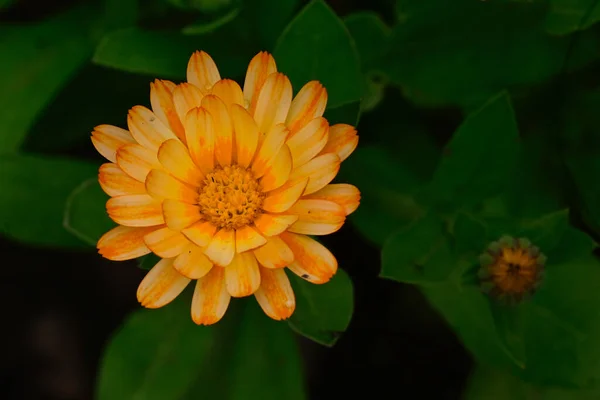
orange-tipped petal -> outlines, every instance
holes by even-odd
[[[218,97],[229,107],[234,104],[237,104],[243,107],[244,105],[244,100],[242,90],[237,82],[230,79],[223,79],[215,83],[215,84],[212,88],[210,93]]]
[[[341,161],[343,161],[356,149],[359,140],[356,129],[353,126],[345,124],[337,124],[330,127],[328,141],[326,145],[323,149],[320,154],[333,153],[337,154]]]
[[[266,315],[275,320],[283,320],[289,318],[294,312],[296,303],[294,293],[284,269],[268,269],[260,267],[261,283],[258,289],[254,294],[259,304]]]
[[[322,116],[325,110],[327,102],[327,92],[320,82],[316,81],[310,81],[301,89],[292,101],[289,112],[286,119],[286,124],[292,136],[299,130],[304,127],[307,123],[315,118]]]
[[[117,223],[125,226],[138,227],[144,227],[164,224],[164,220],[160,201],[157,200],[146,194],[128,195],[110,198],[105,205],[110,218]]]
[[[156,264],[148,273],[139,285],[137,292],[137,298],[141,305],[147,308],[159,308],[169,303],[173,300],[183,291],[190,281],[190,279],[178,273],[173,267],[173,259],[163,259]]]
[[[204,174],[210,173],[214,169],[215,163],[215,122],[212,116],[203,108],[195,108],[188,113],[185,120],[185,126],[187,142],[191,157],[194,162]]]
[[[286,212],[290,214],[298,215],[299,219],[289,227],[288,231],[302,234],[313,235],[326,235],[337,231],[344,225],[346,214],[344,208],[340,205],[334,202],[328,200],[312,199],[300,199]]]
[[[300,197],[305,189],[308,182],[308,178],[287,183],[283,186],[267,194],[262,206],[264,210],[271,212],[278,213],[284,212],[290,208]]]
[[[152,110],[159,119],[170,128],[173,133],[182,140],[185,140],[185,135],[183,126],[175,108],[173,96],[173,91],[176,86],[173,82],[156,79],[154,83],[151,83],[151,93],[150,97]]]
[[[181,141],[172,139],[163,143],[158,150],[158,160],[168,172],[178,179],[193,186],[198,187],[201,183],[204,175],[193,162],[186,147]]]
[[[206,247],[211,241],[217,230],[217,227],[213,224],[207,221],[200,221],[182,230],[182,232],[189,240],[193,242],[197,245],[201,247]]]
[[[309,180],[303,195],[307,195],[315,192],[326,186],[337,174],[339,170],[341,161],[336,153],[329,153],[318,156],[307,163],[293,170],[290,176],[290,181],[296,181],[302,179],[308,178]]]
[[[165,199],[162,205],[165,222],[168,227],[173,230],[179,231],[189,227],[201,219],[200,210],[198,206],[172,199]]]
[[[213,125],[215,136],[215,146],[214,148],[216,161],[222,166],[226,166],[232,164],[233,144],[233,127],[227,106],[220,98],[214,95],[206,95],[202,101],[202,105],[212,117],[214,123]]]
[[[119,167],[127,174],[140,182],[144,182],[150,170],[162,168],[157,158],[155,153],[138,144],[127,144],[121,147],[120,147],[116,154],[116,161]]]
[[[254,224],[262,234],[268,237],[271,236],[277,235],[284,231],[299,218],[297,215],[279,215],[275,214],[263,213],[254,221]]]
[[[260,181],[261,186],[263,191],[267,192],[278,188],[288,181],[288,179],[292,170],[292,156],[289,148],[287,145],[283,145],[277,155],[267,169]]]
[[[197,281],[192,301],[191,313],[192,319],[197,325],[210,325],[219,321],[225,313],[228,307],[231,297],[228,292],[225,283],[225,272],[224,268],[212,268],[207,275]]]
[[[203,51],[196,51],[192,56],[189,61],[187,69],[187,81],[200,89],[203,93],[207,93],[217,81],[221,80],[219,72],[215,63],[209,55]]]
[[[244,297],[253,294],[259,287],[261,279],[259,268],[255,256],[250,252],[244,253],[237,253],[230,264],[225,269],[226,286],[229,293],[232,297]]]
[[[179,232],[171,230],[167,227],[164,227],[147,234],[144,238],[147,247],[154,253],[163,258],[172,258],[178,256],[190,243],[186,237]]]
[[[324,147],[328,140],[329,125],[326,119],[319,117],[309,122],[294,135],[289,138],[286,143],[289,147],[292,154],[293,162],[293,168],[297,168],[300,166],[305,164],[316,156]]]
[[[273,269],[274,268],[282,268],[288,265],[294,261],[294,254],[288,245],[278,236],[269,237],[266,244],[254,250],[254,254],[261,265],[267,268]]]
[[[201,102],[204,95],[200,90],[200,89],[193,85],[188,83],[182,83],[175,88],[173,92],[173,100],[176,113],[182,124],[184,124],[187,113],[194,108],[201,107]],[[187,137],[185,137],[185,142],[187,142]],[[184,137],[185,135],[185,128],[184,130]]]
[[[248,112],[242,106],[234,105],[230,109],[231,117],[234,129],[235,159],[236,157],[237,164],[243,167],[248,167],[254,158],[258,144],[259,138],[259,133],[258,128],[254,120]]]
[[[143,240],[144,236],[157,228],[151,227],[139,228],[133,227],[117,226],[104,234],[98,241],[97,246],[99,254],[110,260],[119,261],[133,259],[148,254],[151,250],[145,244]]]
[[[197,191],[177,179],[165,171],[159,170],[152,170],[148,175],[145,182],[147,193],[158,199],[172,199],[177,200],[191,204],[196,204],[198,200],[198,195]]]
[[[206,248],[205,247],[204,253],[218,266],[224,267],[230,264],[235,254],[235,230],[222,229],[214,235]]]
[[[255,248],[261,246],[268,241],[258,232],[250,226],[244,226],[244,227],[237,229],[235,234],[236,250],[237,253],[241,253]]]
[[[259,178],[263,176],[278,154],[284,144],[289,132],[284,124],[278,124],[268,131],[266,135],[260,144],[252,165],[252,170],[256,178]]]
[[[203,277],[210,271],[214,264],[203,254],[203,249],[190,242],[188,245],[174,261],[173,266],[179,273],[191,279],[198,279]]]
[[[243,90],[244,98],[248,109],[253,112],[258,99],[258,95],[268,76],[277,71],[276,63],[272,55],[266,52],[260,52],[253,58],[249,64],[246,75]]]
[[[352,213],[359,207],[361,196],[360,191],[355,186],[348,184],[329,184],[318,191],[304,197],[306,199],[317,199],[333,201],[343,207],[347,216]]]
[[[285,122],[292,99],[292,87],[288,78],[284,75],[280,73],[274,73],[268,76],[260,91],[254,111],[254,117],[261,132],[265,133],[269,131],[274,125]]]
[[[116,152],[123,145],[136,142],[128,131],[111,125],[100,125],[95,127],[91,137],[92,142],[97,151],[108,160],[112,162],[116,162]]]
[[[124,172],[118,165],[111,163],[104,163],[99,169],[99,183],[103,190],[110,196],[116,196],[132,194],[145,194],[146,190],[143,183],[134,179]]]
[[[167,140],[177,138],[175,134],[150,110],[142,106],[134,106],[129,112],[127,121],[130,132],[134,139],[140,144],[151,151],[156,152],[162,143]]]
[[[287,232],[283,232],[280,236],[293,251],[295,260],[287,267],[292,271],[299,276],[313,283],[320,284],[327,282],[337,272],[337,261],[331,252],[325,247],[313,239],[307,236]]]

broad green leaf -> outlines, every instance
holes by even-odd
[[[362,92],[362,77],[360,71],[360,64],[355,44],[344,24],[323,0],[313,0],[297,14],[293,21],[289,24],[279,38],[274,51],[274,56],[279,70],[288,75],[296,92],[310,80],[318,80],[326,87],[328,94],[328,107],[335,108],[341,105],[355,102],[360,100]]]
[[[470,114],[454,134],[445,151],[434,175],[430,190],[441,200],[462,205],[466,203],[475,203],[500,192],[505,186],[508,180],[513,174],[519,150],[519,135],[513,111],[507,94],[503,92],[492,98],[476,111]]]
[[[382,250],[381,261],[382,267],[380,276],[406,283],[431,284],[445,282],[457,265],[445,234],[442,220],[436,214],[429,213],[423,217],[407,225],[391,235],[385,243]]]
[[[277,39],[291,20],[296,10],[302,3],[298,0],[280,0],[276,1],[266,0],[244,0],[244,6],[249,19],[252,20],[255,26],[257,37],[263,49],[271,51],[274,49]],[[278,65],[280,60],[276,60]]]
[[[195,36],[186,36],[179,33],[166,31],[148,31],[131,28],[112,32],[105,36],[97,48],[93,60],[97,64],[130,72],[149,75],[158,78],[169,78],[181,80],[186,79],[186,70],[188,61],[195,50],[203,50],[210,54],[217,64],[220,72],[223,77],[237,78],[243,76],[246,70],[248,63],[254,54],[252,47],[239,38],[236,31],[220,30],[209,35]]]
[[[196,10],[207,13],[212,13],[227,7],[231,6],[237,1],[233,0],[164,0],[168,3],[175,7],[185,10]]]
[[[306,281],[292,273],[288,273],[296,298],[296,308],[290,319],[289,323],[293,330],[320,344],[327,346],[333,346],[349,325],[353,311],[353,288],[352,283],[345,271],[339,269],[330,281],[321,285],[316,285]]]
[[[109,343],[102,360],[98,382],[97,396],[98,400],[123,398],[158,399],[195,399],[200,396],[227,399],[255,398],[274,399],[290,396],[295,399],[303,399],[303,386],[299,356],[292,333],[284,324],[270,320],[258,310],[257,306],[248,300],[241,304],[231,305],[223,320],[211,327],[197,326],[192,322],[190,315],[190,296],[184,293],[170,305],[156,310],[140,310],[131,315]]]
[[[36,24],[25,26],[14,25],[5,27],[0,40],[0,86],[2,90],[0,97],[0,152],[9,152],[19,149],[26,135],[40,113],[48,104],[60,89],[83,64],[88,61],[93,49],[93,42],[88,32],[92,13],[89,8],[76,8],[53,18]]]
[[[123,28],[135,25],[138,18],[139,10],[139,5],[137,0],[104,0],[104,9],[105,19],[104,24],[106,28],[114,29],[117,28]]]
[[[600,232],[600,209],[597,204],[600,204],[600,189],[597,184],[597,180],[600,172],[600,157],[594,154],[587,155],[583,154],[579,156],[572,156],[567,160],[567,164],[576,188],[576,193],[578,200],[579,211],[583,217],[586,224],[596,233]]]
[[[355,42],[364,72],[380,66],[388,48],[391,30],[379,17],[375,12],[362,12],[352,13],[344,18],[344,22]]]
[[[82,182],[97,175],[97,166],[90,163],[75,160],[34,156],[30,155],[0,155],[0,233],[19,241],[33,245],[58,247],[63,248],[79,248],[88,247],[81,240],[75,237],[64,228],[63,223],[64,210],[69,196]]]
[[[595,0],[550,0],[550,6],[545,21],[545,26],[548,33],[558,35],[566,35],[578,30],[583,30],[588,28],[595,23],[600,20],[600,4]]]
[[[188,35],[198,35],[207,34],[212,32],[233,21],[238,15],[241,9],[235,8],[228,12],[221,15],[216,18],[212,18],[208,21],[202,20],[194,23],[185,27],[181,32]]]
[[[83,182],[72,191],[67,200],[64,213],[64,225],[67,230],[89,245],[95,246],[99,238],[106,232],[117,225],[107,216],[105,204],[109,197],[102,190],[98,182],[97,176]]]
[[[475,256],[477,256],[485,251],[489,241],[488,239],[487,228],[484,222],[470,215],[461,212],[457,216],[454,222],[452,232],[454,240],[454,245],[457,255],[462,256],[467,256],[471,259]]]

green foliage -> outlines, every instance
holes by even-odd
[[[114,227],[115,223],[108,217],[105,208],[99,208],[98,204],[105,203],[108,197],[102,190],[98,182],[96,176],[83,182],[72,191],[67,200],[65,207],[65,211],[63,223],[66,229],[86,243],[90,245],[95,246],[99,238],[107,231]]]

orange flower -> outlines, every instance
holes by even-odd
[[[283,267],[318,285],[327,282],[337,271],[337,261],[325,247],[307,235],[325,235],[337,231],[359,204],[360,194],[356,187],[346,184],[329,184],[336,175],[342,162],[356,148],[358,137],[353,126],[342,124],[330,126],[322,116],[327,102],[327,91],[316,81],[308,82],[293,99],[290,79],[277,71],[273,57],[264,51],[256,55],[249,64],[243,90],[232,80],[222,79],[212,58],[204,52],[196,52],[188,62],[187,82],[177,85],[169,81],[156,80],[151,86],[151,110],[142,106],[132,107],[127,118],[129,131],[105,124],[96,127],[91,138],[96,149],[111,162],[100,166],[99,180],[104,191],[111,196],[106,205],[108,214],[119,226],[106,233],[98,242],[99,253],[110,260],[127,260],[153,252],[163,259],[149,271],[139,286],[137,296],[143,306],[156,309],[168,303],[181,293],[191,280],[197,280],[191,308],[192,319],[198,324],[213,324],[222,318],[232,297],[255,296],[267,316],[278,320],[288,318],[295,309],[295,297]]]

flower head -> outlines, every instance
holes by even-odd
[[[234,80],[222,79],[212,58],[204,52],[196,52],[189,61],[186,84],[157,80],[151,84],[151,110],[142,106],[132,107],[127,118],[128,130],[108,125],[96,126],[91,138],[96,149],[110,161],[99,168],[99,183],[110,198],[106,205],[108,214],[119,226],[106,233],[98,242],[99,253],[111,260],[133,259],[152,252],[162,258],[149,272],[138,287],[137,298],[147,308],[161,307],[179,295],[192,280],[196,280],[192,306],[192,319],[198,324],[213,324],[222,318],[232,297],[255,296],[265,313],[273,319],[286,319],[294,312],[295,300],[284,266],[308,281],[319,284],[327,282],[337,271],[337,260],[325,247],[307,235],[327,235],[340,229],[348,215],[358,207],[360,194],[356,187],[346,184],[330,184],[344,159],[355,149],[358,139],[355,128],[345,124],[330,125],[322,116],[327,103],[327,91],[318,81],[308,82],[293,99],[290,80],[277,70],[273,57],[264,51],[256,55],[249,64],[243,90]]]
[[[529,240],[522,238],[517,240],[508,236],[504,236],[499,241],[491,243],[485,253],[480,256],[481,266],[479,274],[483,289],[493,297],[511,304],[518,303],[528,296],[533,294],[541,282],[546,258],[537,247],[531,245]]]

